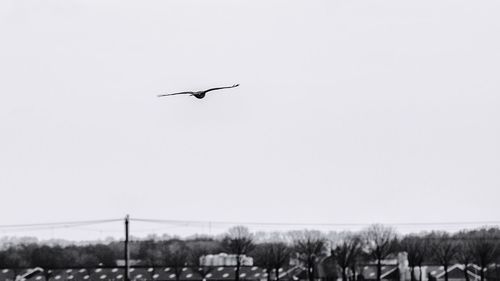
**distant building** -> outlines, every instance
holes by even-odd
[[[129,266],[135,266],[140,264],[141,262],[141,260],[131,259],[129,261]],[[117,259],[115,262],[117,266],[121,267],[125,266],[125,260],[123,259]]]
[[[237,255],[233,254],[220,253],[218,254],[212,254],[200,257],[200,261],[201,265],[206,266],[235,266],[237,261]],[[243,255],[239,258],[241,258],[241,265],[244,266],[253,266],[253,258],[245,255]]]

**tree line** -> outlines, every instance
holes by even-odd
[[[396,258],[398,253],[406,252],[411,281],[422,280],[422,267],[427,264],[441,265],[444,269],[444,280],[448,281],[448,268],[453,264],[459,263],[467,267],[474,264],[480,267],[480,279],[484,281],[486,268],[490,265],[500,263],[500,228],[484,228],[453,233],[433,231],[428,233],[399,235],[392,227],[376,224],[357,232],[338,232],[324,233],[312,230],[292,231],[285,233],[251,233],[247,228],[240,226],[234,227],[221,237],[206,237],[187,239],[171,238],[163,240],[137,240],[130,244],[131,258],[140,261],[141,266],[155,267],[170,266],[178,281],[183,267],[192,266],[202,280],[214,269],[202,262],[201,257],[211,254],[223,252],[236,255],[235,281],[239,281],[243,257],[246,255],[254,258],[254,264],[263,268],[267,273],[268,280],[280,280],[280,269],[293,262],[304,267],[308,281],[315,280],[319,263],[329,263],[334,270],[328,273],[331,280],[336,280],[338,271],[343,281],[355,281],[362,264],[376,264],[376,279],[381,281],[383,261],[390,258]],[[123,258],[123,243],[119,241],[112,241],[106,244],[58,246],[30,243],[6,246],[0,252],[0,268],[20,269],[30,267],[41,267],[45,269],[115,267],[117,260]],[[464,279],[469,281],[469,275],[464,270]],[[415,274],[418,267],[419,277]]]

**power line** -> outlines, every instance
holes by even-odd
[[[105,220],[97,220],[75,221],[56,222],[46,223],[42,223],[22,224],[18,224],[0,225],[0,230],[21,230],[26,229],[24,230],[41,229],[48,229],[63,228],[76,227],[86,225],[90,225],[99,224],[122,221],[122,219],[109,219]]]
[[[169,225],[168,229],[187,227],[199,227],[220,228],[233,225],[260,226],[265,227],[332,227],[336,228],[365,227],[374,223],[302,223],[280,222],[259,222],[253,221],[249,222],[239,221],[220,221],[198,220],[184,220],[162,219],[130,218],[130,221],[148,223],[152,223],[165,225]],[[0,231],[7,232],[32,231],[71,228],[78,228],[84,226],[118,222],[122,222],[124,219],[105,219],[101,220],[92,220],[70,221],[42,223],[20,224],[10,224],[0,225]],[[383,223],[384,225],[402,228],[421,227],[430,226],[428,227],[438,226],[446,228],[469,226],[477,226],[500,225],[500,221],[454,221],[452,222],[410,222],[388,223]]]
[[[165,224],[183,225],[187,226],[194,225],[243,225],[266,226],[301,226],[346,227],[360,227],[372,225],[374,223],[295,223],[273,222],[253,222],[231,221],[213,221],[191,220],[177,220],[155,219],[148,219],[134,218],[133,221],[141,222]],[[460,226],[467,225],[471,226],[474,225],[500,225],[500,221],[456,221],[452,222],[410,222],[388,223],[382,223],[383,225],[394,226]]]
[[[309,223],[275,222],[259,222],[253,221],[249,222],[241,221],[224,221],[202,220],[184,220],[160,219],[130,218],[130,221],[175,225],[179,226],[200,225],[244,225],[267,226],[335,226],[340,227],[345,226],[349,227],[358,226],[368,226],[374,223]],[[22,228],[26,229],[31,228],[58,228],[75,227],[87,225],[99,224],[124,221],[121,219],[105,219],[103,220],[93,220],[71,221],[43,223],[21,224],[14,224],[0,225],[0,230],[5,229],[17,229]],[[498,221],[464,221],[442,222],[408,222],[386,223],[382,223],[383,225],[394,226],[449,226],[472,225],[500,225],[500,220]]]

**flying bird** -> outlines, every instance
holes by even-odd
[[[171,96],[176,95],[180,95],[185,94],[193,96],[199,99],[203,99],[207,93],[213,91],[218,90],[232,88],[237,87],[240,85],[238,84],[233,84],[235,85],[224,87],[220,87],[212,88],[202,91],[188,91],[175,93],[165,94],[158,95],[158,97]]]

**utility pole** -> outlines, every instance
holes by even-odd
[[[127,214],[125,218],[125,243],[124,248],[125,268],[125,281],[130,281],[130,273],[129,266],[130,268],[129,260],[130,256],[129,251],[129,215]]]

